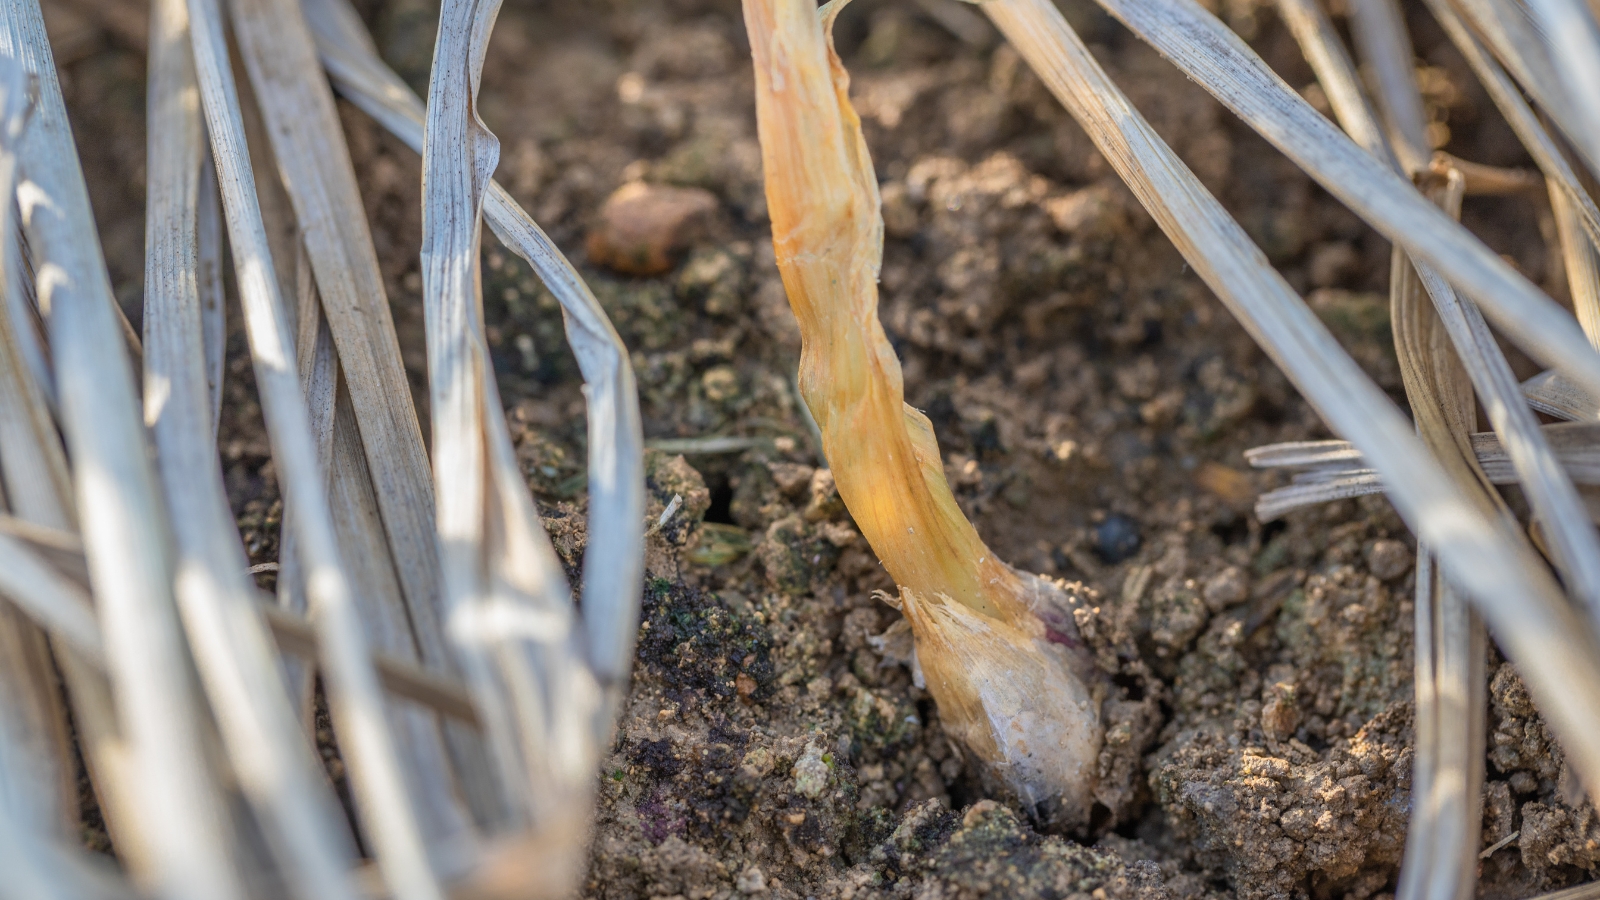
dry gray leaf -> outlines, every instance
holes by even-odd
[[[1185,257],[1335,430],[1352,438],[1396,488],[1391,497],[1404,518],[1443,558],[1455,582],[1466,588],[1521,671],[1587,783],[1600,784],[1600,672],[1589,634],[1569,610],[1564,596],[1537,556],[1527,552],[1507,523],[1484,516],[1460,494],[1412,434],[1408,422],[1354,364],[1254,246],[1113,85],[1054,6],[1039,0],[989,0],[983,7],[1059,100],[1066,106]],[[1407,213],[1430,223],[1440,218],[1458,233],[1460,227],[1360,150],[1307,106],[1306,115],[1315,121],[1308,133],[1349,148],[1351,178],[1374,171],[1429,211]],[[1203,14],[1176,0],[1157,12],[1140,7],[1200,47],[1235,55],[1237,39],[1197,20]],[[1288,88],[1266,72],[1268,95]],[[1149,32],[1152,23],[1140,18],[1135,33]],[[1220,72],[1207,66],[1202,84]]]
[[[642,434],[637,394],[628,353],[592,292],[552,241],[497,183],[490,183],[483,213],[492,230],[509,249],[526,259],[563,306],[568,339],[584,376],[589,407],[589,501],[588,546],[584,566],[584,623],[592,666],[609,691],[613,708],[625,688],[636,634],[641,579],[643,498]],[[344,0],[305,0],[304,6],[324,62],[338,90],[413,149],[422,152],[423,102],[380,60],[359,18]],[[597,723],[597,739],[605,740],[611,726],[609,714]]]
[[[130,756],[124,776],[108,788],[110,813],[140,834],[130,846],[135,861],[150,866],[142,874],[168,898],[242,898],[244,894],[224,832],[211,824],[223,820],[220,794],[203,755],[201,726],[171,593],[172,573],[165,546],[166,518],[146,454],[128,450],[144,446],[145,439],[119,312],[111,291],[40,13],[33,0],[6,0],[0,7],[0,55],[16,60],[39,80],[39,108],[18,149],[24,179],[17,191],[29,245],[37,255],[40,308],[46,313],[63,431],[74,466],[76,496],[118,707]],[[90,721],[110,722],[94,713]]]
[[[1590,347],[1572,317],[1457,223],[1418,194],[1408,182],[1356,146],[1269,69],[1247,45],[1193,0],[1099,0],[1102,6],[1165,56],[1381,233],[1405,249],[1414,260],[1431,265],[1471,299],[1524,351],[1600,394],[1600,354]]]
[[[259,206],[217,0],[188,0],[192,44],[205,116],[218,175],[255,373],[274,460],[286,496],[295,504],[293,523],[305,567],[311,616],[319,634],[330,709],[341,740],[359,810],[391,890],[401,900],[435,900],[443,895],[429,862],[431,846],[422,838],[393,741],[383,715],[383,699],[341,557],[304,395],[301,390],[287,318]]]
[[[286,880],[305,896],[354,897],[346,872],[355,850],[333,812],[337,808],[306,743],[277,664],[277,654],[253,597],[255,588],[245,571],[248,563],[227,498],[214,438],[215,422],[205,346],[205,317],[199,254],[203,180],[206,169],[199,97],[184,0],[158,0],[153,4],[149,86],[150,100],[144,360],[147,422],[155,442],[157,464],[172,517],[176,573],[175,593],[198,669],[241,789],[257,813]]]

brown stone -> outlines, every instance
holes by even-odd
[[[704,189],[648,185],[641,182],[630,182],[617,189],[603,204],[599,224],[587,236],[586,249],[591,262],[628,275],[647,276],[663,274],[676,265],[679,255],[699,234],[718,204],[716,197]]]

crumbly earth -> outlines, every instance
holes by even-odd
[[[1328,436],[1317,418],[1155,228],[1086,137],[974,9],[940,0],[863,0],[842,15],[838,38],[880,177],[886,230],[881,319],[903,360],[908,400],[932,419],[956,494],[994,550],[1019,567],[1084,585],[1083,637],[1112,683],[1096,810],[1085,834],[1041,835],[1021,812],[984,797],[980,775],[941,730],[937,708],[876,638],[899,616],[873,594],[893,588],[834,493],[793,386],[798,340],[769,248],[744,27],[733,0],[622,0],[601,4],[506,1],[489,54],[481,112],[502,141],[501,180],[578,263],[633,353],[647,436],[668,448],[649,457],[652,522],[679,496],[679,509],[652,533],[636,673],[616,742],[605,756],[586,898],[1221,898],[1382,898],[1394,890],[1410,805],[1412,540],[1382,498],[1346,501],[1263,524],[1251,504],[1278,477],[1246,470],[1241,451],[1266,443]],[[1387,245],[1151,51],[1085,3],[1065,9],[1110,73],[1380,383],[1403,403],[1386,320]],[[519,455],[559,550],[574,573],[584,551],[584,403],[555,302],[524,265],[486,237],[484,287],[490,340]],[[1600,863],[1600,825],[1512,669],[1493,658],[1481,896],[1512,899],[1590,879]],[[127,40],[80,23],[65,58],[68,94],[119,299],[137,325],[142,241],[143,57]],[[418,160],[356,111],[342,110],[411,375],[422,386]],[[717,209],[692,235],[662,235],[662,247],[688,243],[664,275],[632,278],[586,262],[585,244],[609,195],[628,182],[708,191]],[[1495,165],[1526,165],[1512,137],[1431,21],[1410,9],[1436,139],[1457,156]],[[227,480],[254,563],[274,561],[280,508],[241,336],[234,334],[222,444]],[[1555,296],[1565,297],[1542,199],[1470,198],[1465,221]],[[427,79],[432,10],[427,0],[367,0],[359,4],[389,61],[417,87]],[[1222,0],[1220,12],[1292,84],[1327,105],[1269,3]],[[741,438],[734,451],[708,449],[703,438]]]

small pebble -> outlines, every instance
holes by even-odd
[[[1202,595],[1206,605],[1212,612],[1219,612],[1229,607],[1242,602],[1249,597],[1249,578],[1239,566],[1230,566],[1210,578],[1204,586]]]
[[[736,883],[736,887],[740,893],[748,895],[760,893],[767,889],[766,880],[764,874],[758,866],[750,866],[739,875]]]
[[[1138,523],[1130,517],[1120,514],[1111,514],[1096,527],[1094,548],[1097,554],[1107,563],[1115,564],[1130,558],[1139,550],[1141,543]]]
[[[1369,571],[1380,580],[1386,581],[1402,576],[1412,565],[1412,555],[1410,549],[1402,542],[1390,539],[1374,541],[1367,549],[1365,555]]]
[[[775,462],[767,464],[774,481],[781,494],[790,498],[798,498],[809,488],[815,471],[813,467],[801,464],[782,462]]]
[[[630,182],[617,189],[605,202],[600,213],[600,224],[587,236],[586,249],[591,262],[628,275],[648,276],[666,273],[676,264],[679,253],[696,238],[705,221],[718,206],[717,198],[708,191],[697,188],[681,188]]]

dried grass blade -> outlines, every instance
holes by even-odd
[[[1353,463],[1361,459],[1360,452],[1346,441],[1338,440],[1292,442],[1264,446],[1246,450],[1244,456],[1250,465],[1257,468],[1315,466],[1336,463]]]
[[[75,798],[67,720],[44,632],[14,611],[0,612],[0,713],[14,723],[22,743],[20,762],[29,766],[28,776],[17,781],[17,799],[36,812],[36,823],[65,835],[76,829]],[[70,478],[53,420],[37,381],[22,359],[11,318],[0,311],[0,509],[11,505],[65,516],[66,506],[56,500],[70,494]],[[22,283],[14,203],[17,166],[15,148],[31,108],[25,74],[13,60],[0,60],[0,217],[0,272],[7,296],[20,298]]]
[[[59,409],[53,374],[34,294],[33,274],[21,231],[17,230],[11,239],[12,246],[3,251],[13,255],[19,261],[17,265],[18,281],[14,290],[8,290],[4,299],[5,313],[18,354],[39,391],[43,394],[47,406],[52,415],[57,414]]]
[[[1419,553],[1416,580],[1415,649],[1416,755],[1413,767],[1413,809],[1405,857],[1396,896],[1408,900],[1464,900],[1474,894],[1480,844],[1486,696],[1486,643],[1483,627],[1469,605],[1441,578],[1431,553]]]
[[[71,776],[72,751],[68,725],[44,632],[17,611],[0,608],[0,719],[9,720],[23,747],[18,763],[28,774],[16,784],[15,801],[29,812],[30,825],[41,834],[67,835],[74,832],[78,823],[75,785]],[[0,582],[15,576],[0,572]]]
[[[509,802],[506,826],[546,826],[542,837],[556,845],[578,840],[588,816],[596,755],[595,729],[600,699],[595,682],[579,655],[568,588],[516,463],[494,381],[482,321],[478,259],[483,200],[498,158],[498,143],[478,116],[476,106],[485,49],[499,0],[446,0],[442,10],[430,84],[423,152],[424,190],[423,280],[428,346],[439,535],[449,629],[464,659],[467,678],[485,718]],[[562,860],[551,872],[523,867],[522,878],[574,883],[582,855],[576,843],[549,858]],[[495,856],[505,865],[527,849],[511,842]]]
[[[341,125],[312,40],[296,0],[231,0],[235,28],[285,190],[299,224],[301,249],[315,277],[300,293],[312,297],[322,312],[301,316],[301,332],[323,340],[330,334],[338,351],[339,400],[326,408],[334,422],[331,468],[336,525],[351,547],[345,552],[376,647],[444,672],[459,671],[442,626],[431,474],[378,263]],[[432,842],[464,844],[470,835],[469,815],[460,806],[447,760],[453,755],[464,792],[482,819],[492,817],[495,788],[484,765],[482,741],[460,729],[447,729],[448,754],[437,731],[415,710],[397,710],[397,734],[418,781],[418,798]]]
[[[1400,165],[1363,92],[1355,67],[1326,14],[1315,0],[1278,0],[1277,9],[1297,42],[1326,94],[1341,127],[1361,146],[1375,157],[1396,167]]]
[[[329,406],[333,436],[328,471],[333,515],[352,582],[360,588],[355,602],[374,650],[411,663],[421,662],[437,672],[454,672],[454,665],[420,655],[413,621],[408,618],[403,591],[385,532],[361,440],[353,403],[342,378]],[[390,719],[397,746],[411,778],[413,800],[441,872],[459,868],[472,851],[472,817],[459,799],[451,762],[454,757],[464,792],[482,816],[493,816],[495,784],[487,769],[481,737],[451,728],[441,731],[441,723],[426,711],[407,704],[390,704]],[[329,341],[325,319],[320,340]]]
[[[1476,306],[1461,299],[1432,266],[1419,263],[1413,272],[1432,296],[1441,322],[1457,348],[1498,432],[1507,435],[1526,491],[1537,514],[1555,527],[1549,530],[1553,552],[1577,594],[1585,600],[1593,617],[1600,621],[1600,542],[1577,491],[1557,462],[1521,396],[1515,377]],[[1411,53],[1401,17],[1391,0],[1365,0],[1357,9],[1357,31],[1369,53],[1390,57],[1374,62],[1392,131],[1405,143],[1426,132],[1421,96],[1410,73]],[[1420,370],[1424,354],[1450,355],[1450,347],[1409,347],[1413,370],[1407,379],[1413,410],[1425,434],[1451,434],[1464,443],[1472,422],[1424,422],[1439,405],[1460,405],[1430,391],[1450,381],[1436,366],[1433,379]],[[1328,57],[1317,71],[1331,97],[1357,92],[1350,67],[1337,65],[1338,55],[1325,48],[1334,43],[1331,29],[1296,28],[1310,57]],[[1344,102],[1340,120],[1371,149],[1370,135],[1375,126],[1365,105]],[[1394,314],[1422,315],[1401,298],[1416,288],[1411,266],[1397,254],[1393,288],[1398,304]],[[1412,881],[1412,891],[1424,882],[1436,890],[1447,881],[1460,885],[1460,873],[1450,876],[1436,857],[1416,871],[1425,873],[1423,882]],[[1445,462],[1458,457],[1473,467],[1465,445],[1446,455],[1441,436],[1432,442]],[[1481,472],[1457,472],[1457,482],[1465,487],[1481,478]],[[1454,599],[1441,595],[1419,599],[1419,609]],[[1384,151],[1373,155],[1393,165],[1393,157]],[[1428,839],[1421,845],[1437,850],[1440,842]],[[1456,848],[1470,861],[1473,847]],[[1432,836],[1434,819],[1421,830]],[[1442,745],[1455,746],[1458,734]],[[1401,352],[1403,368],[1408,354]],[[1329,78],[1341,83],[1332,88]]]
[[[1467,501],[1431,459],[1402,415],[1343,352],[1262,255],[1114,86],[1055,7],[1044,0],[991,0],[983,7],[1084,129],[1204,280],[1210,285],[1336,431],[1353,438],[1393,486],[1395,506],[1423,540],[1432,545],[1489,620],[1588,784],[1600,784],[1600,669],[1592,639],[1570,611],[1558,585],[1507,524],[1485,516]],[[1361,153],[1335,132],[1335,138]],[[1324,119],[1320,131],[1332,131]]]
[[[8,317],[0,316],[0,458],[4,458],[4,494],[10,507],[34,516],[42,516],[55,527],[70,527],[71,474],[43,391],[20,354],[16,331]],[[8,295],[18,293],[18,259],[14,252],[5,255],[4,268]],[[14,235],[16,224],[12,215],[0,209],[0,229]],[[0,175],[0,188],[15,181]],[[5,242],[14,248],[14,240]]]
[[[1325,454],[1303,455],[1294,450],[1295,444],[1269,445],[1246,452],[1253,466],[1262,468],[1285,467],[1305,467],[1304,471],[1294,473],[1294,485],[1262,496],[1261,504],[1281,493],[1286,499],[1303,486],[1312,487],[1343,481],[1372,486],[1361,493],[1381,493],[1383,488],[1375,470],[1367,466],[1364,458],[1349,442],[1329,440]],[[1600,484],[1600,423],[1569,422],[1541,426],[1541,431],[1563,468],[1574,483],[1586,486]],[[1486,432],[1471,434],[1471,446],[1478,465],[1493,485],[1517,485],[1518,477],[1510,456],[1497,435]],[[1322,501],[1307,499],[1293,506]]]
[[[562,300],[568,339],[588,386],[589,496],[589,548],[584,561],[583,595],[589,659],[603,686],[613,692],[613,706],[620,705],[620,694],[627,687],[637,629],[643,572],[643,443],[637,389],[626,348],[586,283],[545,233],[498,183],[490,182],[484,210],[491,229],[507,247],[530,263],[549,289]],[[609,720],[598,727],[609,732]]]
[[[1600,402],[1596,402],[1593,395],[1567,380],[1556,371],[1547,371],[1531,378],[1522,384],[1522,392],[1532,408],[1538,411],[1567,421],[1600,422]]]
[[[1591,10],[1583,0],[1519,0],[1510,4],[1532,20],[1566,102],[1563,108],[1550,110],[1595,173],[1600,172],[1600,137],[1600,97],[1596,93],[1596,85],[1600,85],[1600,33]]]
[[[1430,267],[1418,264],[1415,273],[1432,298],[1440,320],[1480,396],[1495,432],[1502,437],[1536,517],[1544,521],[1554,559],[1566,577],[1569,588],[1588,606],[1591,618],[1600,626],[1600,541],[1581,498],[1544,438],[1532,411],[1528,408],[1515,375],[1476,306],[1462,298]],[[1472,430],[1474,410],[1452,425],[1452,432],[1462,439]],[[1461,177],[1454,172],[1454,199],[1446,204],[1453,213],[1459,207]]]
[[[589,546],[584,565],[584,617],[591,662],[598,677],[610,687],[614,699],[626,685],[636,627],[642,573],[643,511],[642,433],[635,382],[627,350],[597,300],[571,264],[526,212],[496,183],[490,183],[483,213],[491,229],[507,247],[527,261],[562,305],[567,334],[585,380],[589,407]],[[380,59],[359,19],[344,0],[305,0],[305,9],[324,62],[338,90],[417,152],[422,150],[424,111],[422,102]],[[599,730],[609,732],[609,720]]]
[[[1519,386],[1482,319],[1471,315],[1471,309],[1462,303],[1454,323],[1448,315],[1445,324],[1480,388],[1490,385],[1483,398],[1492,424],[1504,442],[1524,490],[1537,516],[1545,522],[1547,535],[1557,563],[1567,577],[1569,586],[1589,607],[1591,618],[1600,621],[1600,544],[1581,498],[1521,397]],[[1472,343],[1467,345],[1456,331],[1458,325],[1467,325]]]
[[[30,809],[23,800],[31,790],[28,780],[33,776],[27,750],[17,739],[27,739],[26,726],[6,717],[4,708],[0,708],[0,872],[7,873],[0,881],[0,900],[132,900],[133,892],[121,879],[100,870],[79,851],[62,845],[48,835],[35,809]]]
[[[1520,3],[1503,0],[1453,0],[1453,6],[1471,23],[1475,33],[1494,50],[1494,54],[1530,95],[1574,144],[1591,171],[1600,171],[1600,157],[1590,154],[1590,143],[1584,139],[1587,129],[1579,113],[1575,112],[1561,75],[1557,70],[1533,12]]]
[[[409,797],[391,735],[384,721],[382,696],[342,562],[305,401],[300,387],[287,320],[258,203],[217,0],[188,0],[192,41],[203,106],[217,168],[254,366],[275,463],[286,495],[295,505],[294,524],[305,563],[311,613],[322,641],[324,674],[335,725],[339,731],[361,815],[389,885],[397,897],[433,900],[442,896]]]
[[[221,200],[214,167],[207,147],[197,212],[197,275],[201,312],[203,348],[208,391],[211,402],[213,441],[219,429],[225,373],[227,329],[225,284],[223,270],[222,219]]]
[[[1583,218],[1570,193],[1556,180],[1549,179],[1548,192],[1557,229],[1568,286],[1578,321],[1593,345],[1600,347],[1600,259],[1596,253],[1596,246],[1585,230]]]
[[[1326,477],[1307,484],[1293,484],[1258,496],[1254,509],[1257,518],[1263,522],[1273,521],[1297,509],[1345,499],[1384,493],[1384,486],[1375,470],[1341,470],[1328,473]]]
[[[1564,155],[1511,79],[1484,47],[1446,0],[1424,0],[1430,11],[1467,62],[1538,167],[1566,196],[1592,242],[1600,244],[1600,213]]]
[[[1584,423],[1558,423],[1542,427],[1545,435],[1561,460],[1563,466],[1575,481],[1588,485],[1600,484],[1600,425]],[[1474,451],[1484,469],[1496,483],[1515,483],[1515,475],[1511,468],[1508,453],[1497,436],[1491,433],[1473,435]]]
[[[395,695],[429,708],[466,724],[476,726],[480,724],[470,695],[459,681],[425,669],[406,659],[382,653],[374,653],[374,665],[385,687]],[[280,647],[287,652],[312,659],[319,652],[315,629],[301,617],[273,605],[266,605],[262,609]]]
[[[1426,131],[1426,115],[1421,96],[1416,88],[1412,44],[1406,29],[1403,14],[1394,0],[1352,0],[1350,23],[1358,51],[1373,75],[1375,96],[1388,127],[1388,133],[1402,165],[1401,171],[1408,175],[1426,168],[1430,157],[1430,145]],[[1350,132],[1364,147],[1368,144],[1355,132]],[[1375,154],[1381,160],[1387,160],[1388,154]],[[1341,115],[1341,122],[1349,131],[1349,125]]]
[[[285,878],[301,897],[355,897],[345,872],[354,851],[300,729],[246,571],[248,563],[229,507],[214,439],[213,395],[207,374],[200,264],[200,210],[206,162],[186,0],[158,0],[153,6],[150,44],[149,201],[147,215],[145,338],[146,417],[156,442],[157,462],[171,512],[176,554],[176,593],[198,667],[241,789],[256,812]]]
[[[1409,900],[1466,900],[1472,893],[1477,858],[1482,784],[1484,682],[1482,630],[1465,601],[1435,571],[1434,553],[1419,540],[1415,601],[1414,686],[1416,717],[1416,753],[1413,770],[1414,802],[1397,896]],[[1479,467],[1470,440],[1478,412],[1473,385],[1486,384],[1485,403],[1492,408],[1506,403],[1504,382],[1510,382],[1510,402],[1528,418],[1528,427],[1538,433],[1497,346],[1471,342],[1487,327],[1471,328],[1473,309],[1426,267],[1413,265],[1398,247],[1392,252],[1391,315],[1397,357],[1418,432],[1465,495],[1475,499],[1486,517],[1511,518]],[[1458,215],[1465,179],[1454,171],[1433,197],[1452,216]],[[1505,378],[1484,377],[1485,368],[1495,375],[1498,360]]]
[[[103,647],[92,603],[87,594],[87,578],[81,544],[70,534],[34,527],[8,516],[0,516],[0,560],[5,560],[8,568],[0,573],[0,597],[10,598],[13,605],[56,638],[63,640],[99,669],[104,669]],[[373,661],[386,687],[396,694],[469,724],[478,722],[468,694],[459,681],[427,671],[409,661],[375,652]],[[286,652],[312,659],[319,651],[316,630],[302,617],[271,604],[265,595],[258,596],[262,612],[277,644]]]
[[[1185,72],[1371,225],[1408,252],[1412,258],[1447,274],[1453,284],[1477,302],[1514,341],[1531,355],[1600,393],[1600,354],[1590,347],[1568,314],[1457,223],[1418,194],[1407,181],[1364,152],[1311,107],[1228,28],[1192,0],[1098,0],[1103,7]]]
[[[7,534],[0,534],[0,594],[8,598],[17,609],[87,658],[104,665],[104,649],[93,605],[85,591],[45,562],[24,542]]]
[[[1392,289],[1395,293],[1395,318],[1427,319],[1426,331],[1432,332],[1433,317],[1411,308],[1412,274],[1431,295],[1438,319],[1483,401],[1495,431],[1503,436],[1535,514],[1546,523],[1554,558],[1567,576],[1568,586],[1588,605],[1592,618],[1600,623],[1600,542],[1579,493],[1559,464],[1525,402],[1514,374],[1477,307],[1457,294],[1437,271],[1423,262],[1410,266],[1396,251]],[[1449,356],[1449,346],[1401,348],[1402,370],[1412,359],[1407,385],[1418,422],[1435,451],[1445,458],[1443,435],[1449,434],[1459,457],[1475,469],[1471,453],[1464,443],[1477,415],[1470,400],[1461,400],[1461,389],[1449,388],[1455,366],[1425,364],[1420,355]],[[1400,14],[1391,0],[1362,0],[1369,19],[1359,30],[1368,34],[1367,44],[1391,48],[1390,68],[1405,68],[1405,76],[1384,80],[1381,97],[1391,111],[1391,126],[1406,134],[1425,132],[1421,94],[1409,72],[1411,53]],[[1453,218],[1458,218],[1465,177],[1444,165],[1445,184],[1432,187],[1433,196]],[[1448,880],[1437,857],[1422,869],[1424,882],[1411,881],[1413,892],[1425,883],[1437,891]],[[1439,403],[1454,408],[1449,421],[1424,422]],[[1454,748],[1472,735],[1456,733],[1439,746]],[[1442,594],[1432,599],[1419,597],[1419,607],[1454,600]],[[1482,472],[1458,473],[1458,483],[1468,486],[1467,473],[1480,481]],[[1469,862],[1476,846],[1457,848]],[[1426,839],[1422,845],[1437,851],[1441,843]],[[1453,882],[1459,887],[1466,876],[1457,871]]]
[[[438,612],[439,570],[433,530],[433,499],[427,458],[380,271],[348,151],[326,79],[321,76],[314,45],[295,0],[232,0],[230,6],[240,47],[315,277],[322,308],[339,354],[339,363],[361,427],[359,432],[384,525],[410,613],[429,665],[446,666],[448,658]]]
[[[307,265],[297,264],[297,336],[295,341],[297,370],[305,396],[318,458],[325,472],[330,472],[334,438],[334,408],[338,376],[337,359]],[[304,616],[307,612],[306,580],[294,524],[295,506],[285,502],[280,528],[277,601],[284,610]],[[312,713],[314,664],[294,659],[285,663],[291,689],[308,721]],[[287,227],[273,221],[275,213],[282,212],[264,201],[261,208],[270,235],[281,235]],[[276,261],[279,249],[294,252],[297,263],[302,263],[299,242],[277,241],[273,248]],[[257,170],[258,195],[267,194],[277,183]],[[375,601],[386,599],[357,578],[359,603],[363,594]],[[261,183],[271,180],[275,185],[268,187]]]
[[[112,295],[38,5],[32,0],[6,0],[0,7],[0,56],[14,59],[40,80],[40,107],[18,150],[25,180],[18,191],[29,243],[39,259],[40,304],[46,313],[63,426],[73,463],[77,501],[120,714],[130,751],[125,812],[148,846],[152,884],[166,897],[223,900],[246,895],[231,860],[221,801],[202,752],[201,728],[172,600],[170,567],[165,548],[165,516],[146,455],[129,449],[143,447],[145,440],[118,311]]]

